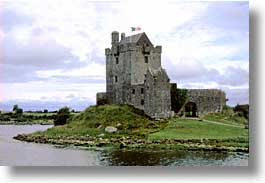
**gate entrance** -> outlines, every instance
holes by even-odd
[[[197,113],[197,107],[196,103],[192,102],[188,102],[187,104],[186,102],[185,109],[185,116],[188,117],[197,117],[198,116]]]

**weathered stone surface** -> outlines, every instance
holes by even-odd
[[[119,39],[119,33],[115,30],[112,34],[112,47],[105,49],[106,61],[106,77],[107,89],[106,93],[101,93],[97,94],[97,104],[102,104],[106,101],[110,104],[128,104],[145,111],[146,114],[154,118],[166,118],[170,116],[171,112],[170,88],[169,79],[164,69],[162,69],[161,62],[161,58],[162,46],[153,46],[153,45],[145,33],[142,33],[127,37],[123,33],[121,42]],[[148,83],[147,81],[148,69],[150,71]]]
[[[153,45],[145,33],[142,33],[126,37],[122,33],[122,40],[119,40],[119,33],[115,30],[112,34],[111,48],[105,48],[106,64],[106,93],[97,93],[97,104],[129,104],[144,111],[149,116],[156,119],[172,117],[171,107],[170,80],[166,72],[161,65],[161,59],[162,47]],[[219,90],[188,90],[188,102],[192,102],[197,105],[197,109],[195,112],[197,116],[203,114],[222,111],[222,108],[225,103],[225,93]]]
[[[187,100],[186,104],[190,102],[191,103],[193,103],[193,107],[195,107],[194,111],[196,111],[196,116],[204,115],[204,114],[217,112],[221,112],[223,109],[223,107],[226,103],[226,97],[225,93],[221,90],[215,89],[189,89],[187,95]]]
[[[117,128],[112,126],[108,126],[105,128],[105,132],[109,133],[113,133],[117,131]]]

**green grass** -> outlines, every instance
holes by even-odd
[[[204,121],[200,121],[195,119],[186,119],[174,118],[165,120],[157,121],[152,120],[145,116],[144,112],[127,105],[106,105],[102,106],[92,106],[77,115],[72,115],[66,125],[53,127],[43,132],[36,132],[31,135],[41,135],[49,137],[86,136],[86,135],[95,136],[105,133],[105,134],[104,138],[119,137],[126,136],[137,137],[152,140],[174,139],[183,140],[187,139],[194,140],[207,139],[209,145],[216,143],[212,145],[220,145],[236,147],[248,147],[248,129],[241,128],[239,127],[227,126],[220,124],[215,124]],[[106,126],[113,126],[118,128],[118,132],[111,134],[107,134],[104,131]]]
[[[211,113],[204,116],[203,119],[205,119],[211,121],[221,122],[222,123],[235,125],[243,127],[248,122],[247,119],[244,118],[243,115],[238,114],[240,113],[235,113],[232,108],[228,107],[225,107],[223,111],[220,113]]]
[[[206,122],[196,120],[186,119],[173,119],[169,121],[169,125],[165,128],[161,130],[160,131],[149,135],[148,138],[151,139],[225,139],[242,137],[247,139],[248,137],[248,130],[246,129],[240,128],[221,125],[208,123]]]
[[[62,126],[56,126],[44,132],[38,132],[34,134],[40,135],[41,134],[49,136],[77,136],[90,135],[95,136],[99,134],[104,132],[105,127],[110,126],[118,127],[119,131],[111,136],[133,135],[145,137],[148,133],[156,131],[166,126],[168,122],[164,121],[154,121],[145,116],[143,112],[130,106],[126,105],[105,105],[103,106],[92,106],[88,108],[84,111],[77,115],[71,116],[66,125]]]

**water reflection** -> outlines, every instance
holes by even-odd
[[[248,155],[244,154],[240,155],[235,153],[225,153],[227,152],[219,153],[216,152],[190,151],[162,150],[143,149],[139,149],[129,150],[124,149],[122,150],[118,150],[105,152],[101,155],[106,158],[101,161],[103,161],[110,166],[228,166],[232,165],[237,166],[243,166],[247,165],[247,159]]]
[[[13,125],[0,125],[0,165],[5,166],[242,166],[248,166],[248,154],[244,153],[240,154],[232,153],[224,153],[204,152],[202,151],[196,152],[169,150],[138,149],[101,149],[95,150],[87,149],[83,149],[75,147],[58,147],[46,144],[27,143],[15,140],[12,137],[18,134],[25,133],[31,133],[35,131],[47,129],[52,126],[30,125],[25,125],[21,126]]]

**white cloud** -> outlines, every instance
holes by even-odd
[[[231,2],[219,2],[218,6],[213,3],[206,2],[142,1],[122,1],[98,2],[83,0],[53,0],[39,1],[22,0],[6,2],[4,8],[8,10],[8,16],[12,16],[12,21],[6,22],[8,29],[0,30],[0,41],[10,36],[20,48],[28,48],[34,50],[32,54],[41,59],[43,54],[50,56],[57,52],[63,54],[61,64],[63,68],[57,67],[52,67],[55,63],[47,62],[50,67],[41,67],[32,71],[40,83],[31,81],[23,84],[26,92],[17,92],[20,84],[5,84],[9,91],[5,99],[28,98],[39,98],[44,95],[55,96],[62,96],[61,100],[66,100],[69,95],[80,97],[90,96],[95,102],[94,96],[97,91],[104,91],[103,83],[95,84],[96,80],[102,82],[105,78],[105,62],[104,49],[110,46],[111,39],[110,35],[113,29],[131,35],[130,26],[140,26],[147,34],[152,42],[163,46],[162,62],[172,80],[176,82],[181,86],[220,88],[241,89],[248,87],[246,76],[248,72],[248,30],[245,15],[246,10],[240,4]],[[236,77],[236,73],[232,76],[230,71],[237,72],[245,77],[241,86],[234,86],[235,79],[224,76]],[[37,88],[40,84],[46,83],[42,91]],[[41,44],[45,45],[36,51],[36,45]],[[54,48],[50,55],[46,52],[49,48]],[[77,61],[80,67],[70,67]],[[86,76],[91,83],[84,85]],[[68,60],[64,57],[66,52],[67,57],[73,58]],[[61,82],[65,76],[65,85]],[[30,61],[26,60],[24,66]],[[79,91],[74,91],[77,87]],[[22,55],[18,52],[17,56]],[[48,42],[53,44],[45,44]]]

